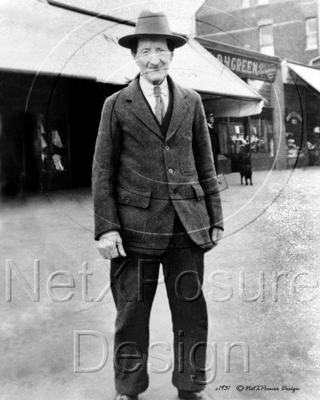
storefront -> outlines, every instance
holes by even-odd
[[[221,155],[219,159],[223,170],[226,158],[231,161],[231,172],[239,171],[242,152],[250,155],[252,168],[256,170],[270,169],[274,164],[279,153],[278,148],[282,146],[280,120],[279,106],[276,100],[279,95],[275,88],[275,81],[281,79],[281,74],[276,74],[279,67],[279,58],[258,53],[205,39],[196,39],[203,46],[225,66],[238,76],[264,98],[264,107],[260,113],[249,116],[240,116],[236,118],[229,117],[225,118],[216,118],[215,125],[219,133]],[[205,100],[206,109],[215,113],[215,106],[210,97]],[[285,168],[285,160],[280,160],[281,156],[277,165],[278,168]],[[277,84],[277,91],[281,88],[282,84]]]
[[[287,136],[288,156],[288,164],[297,164],[301,166],[312,165],[320,165],[320,89],[320,69],[292,62],[282,61],[282,71],[286,103],[285,118]]]
[[[102,106],[106,98],[124,87],[124,85],[104,84],[88,77],[66,76],[53,75],[46,73],[36,74],[31,72],[6,70],[0,72],[0,78],[2,82],[2,88],[0,96],[0,190],[2,195],[15,195],[20,193],[45,191],[49,192],[53,190],[90,186],[92,161]]]
[[[48,187],[68,187],[70,182],[70,140],[68,128],[68,79],[62,78],[57,81],[54,76],[46,75],[38,75],[36,81],[34,74],[24,71],[0,70],[0,77],[2,89],[0,93],[0,116],[1,120],[0,139],[0,155],[1,165],[0,182],[1,194],[16,195],[20,190],[35,192]]]
[[[72,188],[91,185],[91,171],[94,148],[103,103],[105,98],[124,87],[125,81],[118,84],[117,79],[111,79],[115,69],[108,68],[108,62],[114,58],[104,34],[109,28],[115,26],[113,22],[89,17],[81,14],[51,6],[45,2],[30,2],[22,12],[13,5],[3,9],[2,29],[5,34],[0,37],[0,77],[1,81],[0,104],[0,194],[7,195]],[[124,26],[123,31],[131,28]]]
[[[139,71],[129,51],[118,46],[118,38],[133,31],[133,23],[125,24],[121,21],[108,20],[108,16],[93,18],[43,2],[35,2],[32,8],[24,10],[23,14],[8,13],[4,27],[15,46],[0,38],[0,66],[3,82],[0,98],[0,115],[3,122],[0,132],[1,147],[11,151],[1,152],[0,175],[0,190],[12,195],[22,190],[32,191],[84,186],[91,185],[91,168],[95,142],[102,106],[105,99],[129,83]],[[205,100],[207,95],[214,102],[217,116],[222,118],[231,117],[236,118],[260,113],[263,103],[262,97],[233,73],[221,64],[198,43],[191,38],[184,47],[175,51],[170,73],[176,82],[199,92]]]

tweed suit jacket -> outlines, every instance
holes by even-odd
[[[139,86],[139,76],[124,89],[108,98],[104,104],[97,138],[94,158],[92,179],[95,217],[95,238],[97,239],[104,233],[111,230],[116,230],[120,232],[125,249],[141,252],[158,254],[165,250],[169,243],[172,234],[175,215],[177,213],[184,227],[195,244],[202,247],[206,251],[213,247],[210,235],[212,227],[223,228],[222,213],[219,189],[214,167],[211,147],[207,124],[200,96],[192,90],[179,87],[168,75],[168,82],[172,90],[173,98],[172,116],[165,138]]]

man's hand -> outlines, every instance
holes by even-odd
[[[223,230],[219,228],[215,227],[212,229],[211,236],[212,242],[216,245],[218,245],[220,239],[221,239],[223,232]]]
[[[122,243],[122,239],[118,231],[110,231],[100,237],[97,247],[102,257],[110,260],[121,256],[126,258],[126,254],[123,247]]]

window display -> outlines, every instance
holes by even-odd
[[[272,113],[272,109],[264,109],[262,113],[256,116],[250,117],[250,125],[251,147],[251,151],[254,153],[268,153],[272,155],[274,146],[273,141],[273,134]]]

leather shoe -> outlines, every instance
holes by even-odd
[[[124,394],[116,393],[116,395],[114,399],[115,400],[138,400],[138,396],[133,396]]]
[[[185,391],[183,390],[179,390],[178,393],[178,398],[182,400],[212,400],[212,398],[207,395],[204,390],[195,392]]]

